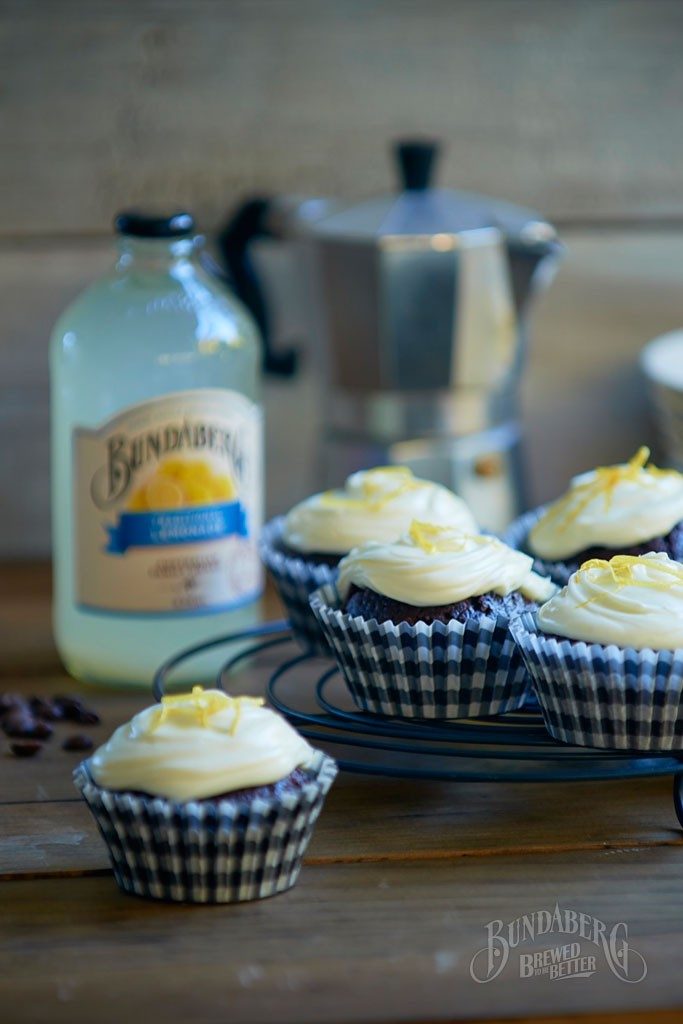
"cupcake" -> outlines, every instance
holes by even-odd
[[[161,704],[147,708],[116,730],[109,740],[75,770],[74,779],[97,823],[108,849],[116,881],[125,892],[165,900],[210,903],[227,903],[262,898],[286,890],[295,883],[313,827],[337,770],[332,758],[314,749],[280,716],[264,706],[261,699],[228,696],[221,691],[194,687],[192,692],[162,698]]]
[[[452,718],[499,714],[523,706],[528,683],[523,661],[508,630],[511,617],[549,597],[556,587],[532,571],[532,557],[513,550],[494,537],[463,533],[456,529],[415,521],[405,535],[393,543],[370,542],[356,548],[340,562],[338,584],[326,585],[311,596],[311,607],[338,662],[355,704],[363,710],[384,715],[423,718]]]
[[[510,626],[531,676],[548,730],[557,739],[578,745],[639,751],[683,750],[683,566],[663,553],[649,553],[641,556],[617,555],[608,560],[594,559],[586,562],[536,614],[524,613]]]
[[[593,559],[608,559],[618,553],[638,555],[653,551],[663,552],[677,560],[683,558],[683,474],[646,465],[650,453],[648,448],[642,447],[627,464],[599,468],[574,478],[567,493],[548,506],[523,516],[512,525],[505,538],[512,545],[528,552],[536,558],[538,568],[564,584],[583,562]]]
[[[377,467],[355,473],[348,478],[344,488],[316,494],[297,505],[285,516],[274,519],[263,530],[260,553],[274,579],[289,616],[295,636],[306,649],[330,654],[308,604],[311,593],[321,586],[335,582],[339,561],[355,547],[369,541],[393,541],[408,529],[414,518],[473,532],[477,529],[473,516],[463,501],[445,487],[415,477],[407,467]]]

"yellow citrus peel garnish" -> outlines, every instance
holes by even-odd
[[[448,552],[463,551],[468,540],[475,540],[479,545],[492,544],[496,543],[496,538],[483,535],[475,535],[460,531],[453,527],[441,526],[413,519],[408,534],[414,544],[428,554],[435,554],[439,552]]]
[[[370,512],[378,512],[395,499],[420,487],[422,482],[416,480],[410,468],[399,466],[389,466],[367,471],[362,481],[361,487],[362,497],[347,496],[343,491],[333,490],[324,492],[320,499],[322,505],[329,508],[352,509],[365,509]],[[396,480],[396,487],[387,491],[381,484],[388,477]]]
[[[683,585],[683,565],[675,562],[666,563],[656,562],[658,571],[669,577],[668,582],[643,580],[635,578],[635,569],[639,566],[645,566],[652,565],[652,561],[644,556],[624,555],[615,555],[610,560],[596,559],[591,559],[583,563],[578,571],[577,575],[595,569],[608,570],[611,574],[618,589],[631,584],[658,590],[665,591],[677,586]]]
[[[229,708],[234,711],[233,720],[228,731],[232,736],[236,731],[241,717],[242,709],[245,705],[264,706],[264,699],[245,696],[233,697],[220,691],[205,691],[202,686],[194,686],[191,692],[164,696],[159,707],[148,728],[148,733],[152,733],[164,722],[175,716],[185,717],[189,713],[194,714],[202,727],[208,727],[210,716]]]
[[[615,489],[623,482],[641,482],[645,484],[657,477],[679,475],[675,470],[663,470],[653,466],[645,467],[650,455],[650,449],[642,445],[634,456],[624,465],[609,466],[596,468],[592,479],[574,487],[567,494],[552,505],[543,518],[547,521],[556,521],[556,527],[559,533],[566,528],[581,515],[585,508],[597,499],[604,498],[605,510],[609,509]]]

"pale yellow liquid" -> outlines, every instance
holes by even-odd
[[[79,679],[99,684],[149,686],[157,666],[180,649],[253,625],[259,618],[259,601],[224,613],[140,616],[79,610],[75,604],[72,434],[74,427],[96,428],[126,407],[180,390],[227,387],[258,401],[260,345],[254,323],[237,301],[190,260],[191,242],[125,239],[117,270],[84,292],[62,315],[51,339],[52,496],[54,588],[54,628],[58,650],[68,671]],[[178,681],[209,682],[231,649],[221,648],[191,662],[173,677]]]

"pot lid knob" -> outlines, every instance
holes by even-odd
[[[430,188],[436,159],[439,153],[439,144],[435,141],[406,139],[398,141],[394,147],[402,188],[406,191],[423,191]]]

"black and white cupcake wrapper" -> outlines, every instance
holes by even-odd
[[[343,613],[335,585],[327,585],[311,595],[311,606],[337,661],[355,704],[362,710],[381,715],[432,719],[474,717],[499,714],[520,708],[524,703],[530,685],[523,661],[509,631],[509,620],[505,617],[483,617],[460,622],[409,625],[375,621]]]
[[[321,586],[333,583],[338,575],[336,567],[311,563],[303,557],[296,557],[285,554],[279,547],[284,520],[282,516],[274,519],[265,525],[261,534],[260,545],[261,558],[271,574],[287,612],[292,631],[296,639],[304,649],[313,653],[330,656],[331,652],[310,607],[310,595]]]
[[[547,506],[541,506],[535,509],[523,514],[511,523],[502,535],[503,541],[511,547],[531,554],[527,547],[527,539],[532,528],[535,524],[547,510]],[[534,570],[540,574],[549,577],[560,586],[565,586],[570,577],[579,567],[578,562],[549,561],[534,556]]]
[[[553,737],[564,742],[583,746],[638,751],[677,751],[683,749],[683,650],[671,651],[639,650],[560,639],[545,634],[538,628],[534,613],[524,613],[511,623],[511,630],[523,656],[540,704],[546,726]]]
[[[248,801],[230,800],[178,803],[165,799],[111,791],[98,786],[90,776],[87,760],[74,771],[74,782],[83,795],[107,846],[116,882],[126,892],[155,899],[200,903],[230,903],[264,898],[289,889],[298,877],[303,857],[325,797],[338,771],[334,759],[317,750],[310,768],[311,781],[279,797]]]

